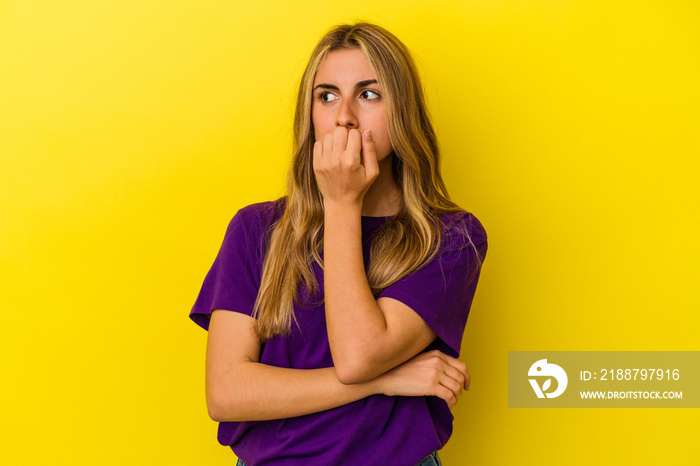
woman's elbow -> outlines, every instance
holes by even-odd
[[[219,389],[211,388],[207,387],[206,396],[207,411],[210,418],[216,422],[230,422],[243,420],[245,414],[242,410],[240,404],[236,402],[238,398],[235,394]]]
[[[208,413],[210,419],[216,422],[223,422],[223,418],[220,416],[218,411],[210,405],[209,404],[207,405]]]
[[[208,388],[206,394],[206,402],[208,414],[210,418],[214,421],[219,422],[223,422],[225,416],[224,415],[222,407],[224,403],[221,402],[221,398],[220,394],[213,390]]]
[[[345,385],[359,384],[368,382],[380,374],[374,374],[370,362],[362,358],[356,357],[354,358],[341,358],[336,362],[334,362],[337,377],[340,382]]]

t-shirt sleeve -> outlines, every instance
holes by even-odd
[[[261,271],[261,252],[255,239],[258,235],[260,227],[260,219],[258,214],[249,206],[238,211],[229,224],[221,247],[215,259],[211,268],[205,277],[202,287],[189,315],[192,320],[203,328],[208,330],[212,310],[217,309],[223,309],[251,315],[257,296],[259,288]]]
[[[477,218],[467,213],[463,213],[452,219],[450,224],[444,223],[443,240],[439,250],[435,257],[421,268],[384,289],[377,298],[389,297],[404,303],[420,315],[436,334],[440,340],[430,347],[436,347],[455,357],[459,355],[462,339],[481,270],[481,266],[487,251],[487,238],[485,230]]]

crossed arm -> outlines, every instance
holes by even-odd
[[[250,316],[225,310],[215,310],[212,314],[208,335],[206,359],[206,399],[209,415],[213,421],[249,421],[279,419],[305,415],[341,406],[374,394],[383,394],[389,396],[437,396],[445,400],[450,408],[454,407],[460,396],[462,388],[469,389],[469,374],[464,363],[437,351],[422,353],[370,381],[356,384],[343,384],[338,380],[335,367],[310,370],[280,368],[259,363],[260,343],[252,328],[254,321]]]
[[[374,299],[368,285],[362,260],[360,213],[346,210],[335,210],[327,206],[324,248],[324,284],[327,327],[334,367],[310,370],[280,368],[259,363],[260,343],[254,331],[254,319],[244,314],[216,309],[212,314],[208,333],[206,364],[206,399],[210,417],[216,421],[246,421],[288,418],[322,411],[350,403],[374,394],[393,396],[437,396],[445,400],[450,408],[455,407],[463,389],[469,388],[469,375],[465,363],[437,351],[418,354],[435,339],[435,334],[417,313],[401,302],[388,298]]]

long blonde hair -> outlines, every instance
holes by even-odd
[[[312,87],[319,65],[328,53],[341,49],[361,49],[375,73],[386,103],[389,136],[393,146],[393,174],[403,196],[402,210],[376,231],[371,248],[368,281],[375,297],[383,289],[419,268],[433,258],[442,240],[440,213],[463,211],[450,200],[440,173],[438,144],[425,101],[419,74],[408,49],[393,34],[378,26],[364,22],[351,25],[340,25],[333,28],[319,41],[310,58],[300,83],[294,121],[294,143],[292,164],[288,173],[286,207],[279,221],[272,225],[267,238],[261,283],[253,314],[256,318],[256,330],[261,342],[280,334],[288,334],[295,319],[293,303],[308,303],[319,289],[312,269],[314,261],[323,268],[321,256],[324,222],[323,199],[316,182],[312,164],[315,135],[311,121]],[[307,292],[303,300],[299,295],[301,283],[306,284]]]

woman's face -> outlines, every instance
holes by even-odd
[[[388,132],[386,111],[384,98],[376,77],[364,55],[359,49],[343,49],[328,53],[321,63],[315,77],[313,91],[312,118],[316,141],[322,141],[325,135],[333,132],[337,126],[344,126],[350,129],[371,130],[376,149],[378,162],[383,160],[393,151]]]

